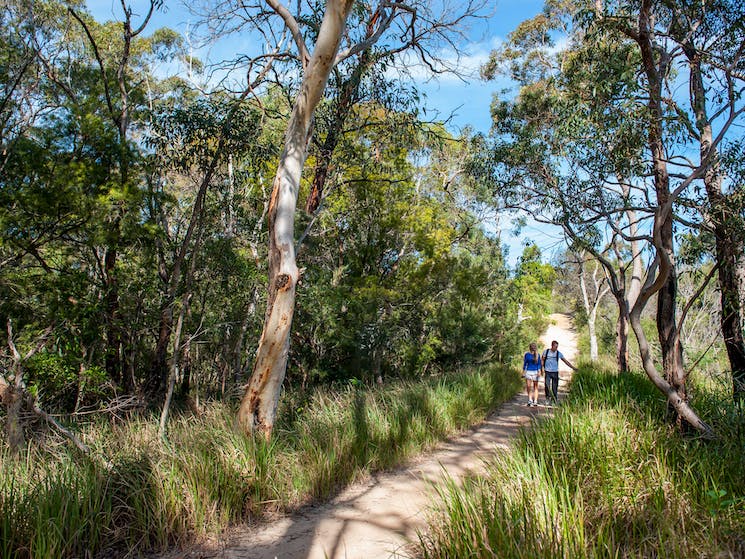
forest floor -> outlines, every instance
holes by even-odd
[[[537,416],[551,414],[551,408],[542,404],[537,407],[526,407],[527,398],[524,391],[490,415],[486,420],[460,436],[445,441],[431,452],[424,454],[395,470],[377,473],[367,480],[350,486],[329,502],[306,507],[291,515],[253,526],[239,526],[232,529],[219,540],[188,550],[161,555],[161,559],[384,559],[409,557],[412,544],[427,527],[427,518],[436,499],[436,488],[448,478],[458,483],[467,473],[481,470],[485,459],[494,453],[508,451],[511,441]],[[563,314],[554,314],[539,346],[541,352],[553,340],[558,340],[560,350],[573,365],[577,355],[577,340],[570,318]],[[560,399],[565,395],[571,371],[561,363]],[[543,403],[543,386],[538,390]]]

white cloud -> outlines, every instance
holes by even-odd
[[[488,61],[490,53],[504,41],[500,38],[495,37],[487,41],[475,42],[468,43],[458,50],[449,47],[434,53],[434,73],[427,64],[422,63],[415,53],[409,50],[402,53],[398,58],[397,68],[389,69],[389,77],[396,77],[400,75],[399,69],[404,69],[414,82],[437,82],[441,84],[471,82],[480,80],[480,69]]]

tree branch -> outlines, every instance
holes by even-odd
[[[277,0],[266,0],[266,2],[273,10],[284,22],[287,29],[289,30],[298,49],[298,53],[303,69],[307,68],[311,57],[298,23],[296,19],[282,3]]]

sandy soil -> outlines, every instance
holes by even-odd
[[[434,451],[422,456],[398,470],[377,474],[366,482],[350,486],[329,503],[305,508],[297,513],[263,525],[240,527],[233,530],[220,541],[206,547],[163,555],[161,559],[218,559],[322,559],[326,558],[375,559],[407,557],[406,546],[417,539],[417,533],[426,529],[426,515],[432,504],[435,485],[448,476],[457,481],[470,471],[476,471],[482,467],[483,459],[496,451],[505,450],[521,428],[529,426],[533,417],[551,413],[551,409],[543,406],[527,408],[525,393],[505,404],[485,421],[463,435],[445,442]],[[552,322],[538,345],[541,351],[553,340],[559,341],[560,350],[574,365],[577,353],[576,338],[569,318],[565,315],[552,315]],[[562,363],[560,369],[560,398],[564,394],[571,371]]]

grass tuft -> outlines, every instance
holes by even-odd
[[[302,394],[287,393],[280,404],[279,419],[272,442],[249,438],[234,430],[234,409],[215,403],[201,418],[176,414],[171,421],[167,444],[158,437],[158,419],[134,419],[118,426],[105,423],[89,426],[81,435],[97,452],[112,461],[112,470],[72,452],[53,453],[32,447],[21,459],[11,457],[4,448],[0,450],[0,557],[11,559],[51,559],[102,555],[115,556],[162,550],[166,547],[218,533],[233,523],[257,518],[269,512],[289,510],[313,500],[328,498],[349,483],[398,464],[480,420],[521,388],[517,372],[491,365],[444,377],[414,382],[393,383],[381,388],[367,388],[357,385]]]
[[[444,508],[420,543],[420,554],[425,558],[444,557],[584,558],[613,557],[745,557],[745,438],[742,434],[745,420],[725,393],[710,392],[696,400],[707,421],[716,426],[719,436],[715,441],[686,438],[665,422],[666,404],[642,374],[617,375],[584,368],[574,376],[571,396],[550,421],[541,422],[540,428],[522,434],[513,452],[494,455],[485,474],[469,480],[461,490],[452,484],[443,491]]]

